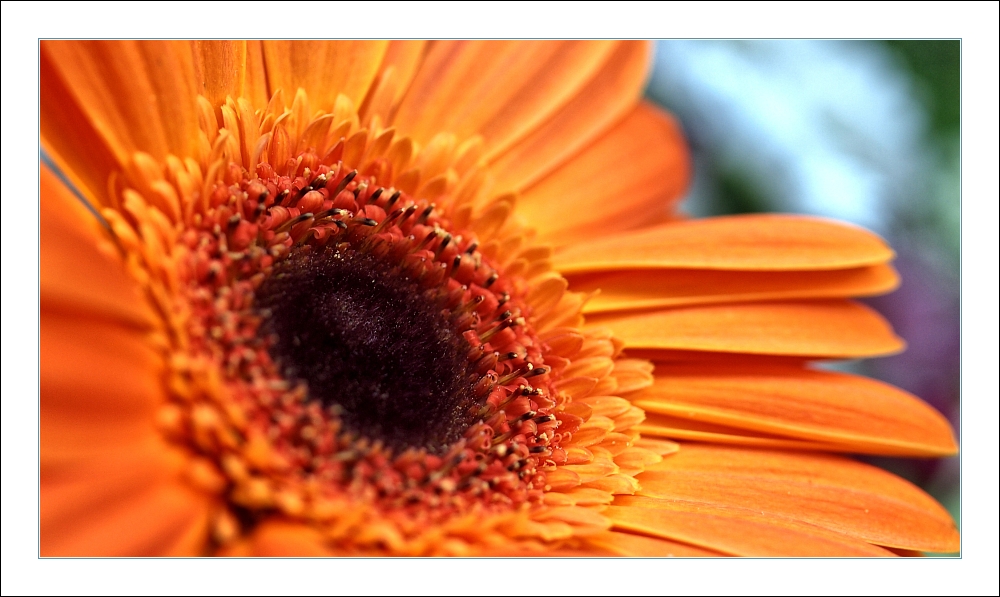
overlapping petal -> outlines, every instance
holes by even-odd
[[[302,88],[310,98],[311,107],[315,110],[332,111],[338,94],[343,94],[356,105],[360,105],[378,73],[379,68],[388,49],[389,41],[307,41],[269,40],[263,42],[263,52],[270,94],[281,88],[291,98],[297,89]]]
[[[816,300],[735,304],[703,305],[634,313],[611,313],[591,318],[588,323],[608,328],[630,348],[645,350],[673,350],[722,352],[822,358],[856,358],[890,354],[901,350],[905,344],[892,331],[888,323],[872,309],[846,300]]]
[[[207,540],[209,520],[205,495],[201,492],[147,473],[157,470],[156,465],[144,460],[125,463],[108,460],[100,467],[75,469],[79,477],[72,479],[44,479],[45,491],[42,497],[40,529],[42,556],[165,556],[201,555]],[[128,467],[137,474],[123,481],[108,470],[116,466]],[[162,456],[162,450],[151,450],[145,453],[135,453],[136,458]]]
[[[562,108],[595,76],[621,42],[599,41],[577,42],[553,41],[518,42],[514,41],[435,41],[394,116],[393,124],[423,144],[440,132],[451,132],[461,139],[482,135],[488,148],[487,156],[500,154]]]
[[[193,55],[189,43],[182,41],[47,41],[41,46],[41,131],[43,144],[58,162],[75,175],[74,182],[82,182],[89,198],[108,203],[107,182],[112,172],[122,169],[134,152],[142,151],[162,160],[168,155],[194,156],[198,146],[197,88]]]
[[[43,168],[41,181],[40,346],[40,474],[43,487],[40,503],[42,555],[153,555],[161,553],[187,554],[199,551],[205,540],[209,497],[185,485],[179,478],[187,459],[168,448],[157,426],[158,410],[165,398],[162,382],[163,358],[155,348],[155,317],[135,287],[107,233],[94,218],[48,169]]]
[[[598,548],[605,549],[611,554],[638,557],[715,557],[727,555],[727,553],[669,539],[619,531],[607,532],[588,539],[588,543]]]
[[[526,136],[490,163],[496,189],[500,191],[527,189],[573,157],[626,116],[637,102],[645,82],[650,52],[650,46],[643,42],[621,42],[595,76],[557,113],[537,126]]]
[[[958,549],[958,533],[947,512],[931,498],[911,484],[878,468],[835,456],[690,444],[683,444],[677,454],[649,468],[638,477],[642,486],[638,495],[656,499],[636,504],[626,500],[625,505],[636,505],[654,510],[662,506],[696,512],[701,509],[747,521],[769,519],[814,527],[888,547],[948,553]],[[794,551],[796,540],[790,537],[780,548]],[[734,526],[730,533],[735,536],[739,533]]]
[[[156,320],[156,316],[142,299],[137,287],[128,277],[107,232],[96,219],[48,168],[42,167],[40,175],[40,192],[42,199],[40,206],[40,294],[42,309],[99,317],[137,326],[151,326]]]
[[[628,269],[660,269],[671,268],[768,271],[792,270],[797,271],[843,269],[882,264],[893,258],[894,253],[882,239],[860,228],[812,217],[769,214],[730,216],[666,223],[633,233],[619,233],[576,244],[556,253],[553,263],[562,271],[570,274]]]
[[[923,401],[899,389],[868,378],[834,372],[814,371],[792,366],[754,366],[664,363],[657,366],[655,384],[632,397],[633,402],[650,413],[791,439],[815,441],[818,449],[837,449],[841,451],[929,457],[953,454],[958,449],[947,420]],[[658,424],[655,418],[644,423],[648,427]]]
[[[547,242],[557,245],[573,244],[658,222],[669,217],[688,182],[690,165],[684,139],[678,123],[655,107],[643,103],[635,107],[624,120],[617,124],[568,162],[522,193],[516,209]]]
[[[575,290],[594,293],[583,309],[585,313],[592,314],[614,311],[646,310],[658,308],[704,304],[776,300],[873,296],[891,291],[899,284],[899,276],[890,265],[874,265],[865,267],[831,270],[762,272],[695,269],[630,270],[576,275],[569,278]]]
[[[212,106],[222,106],[228,97],[248,99],[255,108],[265,107],[269,98],[261,41],[252,40],[198,40],[191,42],[194,59],[195,75],[199,93],[209,101]]]
[[[817,556],[891,556],[891,552],[846,534],[835,533],[818,526],[743,507],[730,508],[707,504],[627,496],[618,500],[607,513],[617,528],[670,541],[681,541],[728,555],[762,557]]]

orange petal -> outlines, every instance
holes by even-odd
[[[520,190],[528,188],[581,151],[630,112],[639,99],[645,82],[652,47],[646,42],[622,42],[593,78],[561,109],[492,162],[491,167],[497,191]]]
[[[440,132],[450,132],[463,139],[479,134],[486,140],[488,156],[497,154],[528,133],[565,104],[596,74],[615,48],[616,43],[607,41],[442,41],[433,43],[423,64],[397,111],[392,123],[404,133],[424,143]]]
[[[596,294],[584,305],[584,312],[588,314],[623,310],[635,310],[700,304],[808,298],[830,298],[870,296],[889,292],[898,286],[899,276],[891,266],[883,264],[873,266],[840,270],[765,272],[675,269],[608,272],[570,276],[569,281],[573,291]]]
[[[681,417],[658,414],[649,412],[644,421],[635,428],[645,437],[655,437],[698,442],[790,450],[801,450],[834,452],[839,451],[851,451],[841,446],[808,440],[791,439],[787,437]]]
[[[609,531],[587,538],[588,543],[617,555],[636,557],[715,557],[727,555],[725,553],[667,539],[637,535],[625,532]]]
[[[397,81],[397,90],[394,102],[398,102],[407,91],[426,55],[427,46],[429,42],[425,40],[392,40],[389,44],[380,69],[384,71],[390,67],[394,68]]]
[[[725,367],[706,365],[659,365],[653,385],[632,398],[633,402],[649,412],[839,446],[842,450],[878,454],[934,457],[954,454],[958,450],[948,421],[930,406],[906,392],[874,380],[846,374],[805,370],[792,367]]]
[[[338,94],[345,94],[356,106],[360,105],[375,78],[388,46],[388,41],[363,40],[351,41],[342,40],[334,41],[283,41],[263,41],[264,56],[271,95],[278,89],[283,89],[287,97],[293,97],[299,88],[304,89],[309,98],[309,104],[313,110],[332,111]]]
[[[657,108],[644,103],[635,107],[625,119],[568,162],[522,193],[516,209],[546,241],[558,245],[636,228],[663,219],[687,187],[689,176],[689,157],[681,129],[674,119]]]
[[[80,516],[97,508],[108,506],[154,487],[177,479],[176,471],[180,470],[181,462],[177,454],[166,449],[160,438],[148,435],[116,450],[109,450],[102,454],[91,453],[85,457],[76,457],[74,461],[53,461],[43,456],[40,466],[42,521],[49,526],[62,528]]]
[[[108,184],[111,173],[121,169],[122,165],[116,156],[125,152],[121,148],[115,149],[101,134],[64,82],[56,73],[55,68],[45,52],[40,52],[40,132],[42,148],[70,181],[93,206],[114,206],[114,201],[108,194]]]
[[[735,270],[786,270],[843,269],[885,263],[893,258],[894,253],[883,240],[868,231],[845,224],[810,217],[767,214],[717,217],[707,219],[670,222],[636,232],[627,232],[603,237],[587,243],[578,243],[554,254],[554,267],[563,273],[592,272],[611,270],[677,268]]]
[[[243,97],[247,98],[255,108],[266,107],[270,98],[266,71],[265,67],[262,42],[258,40],[247,40],[246,74],[244,81]]]
[[[390,42],[378,71],[379,73],[358,110],[362,122],[369,123],[372,117],[378,116],[382,124],[389,122],[395,108],[403,97],[425,57],[429,42],[425,40],[395,40]]]
[[[51,91],[68,95],[57,99],[70,102],[64,106],[59,103],[45,104],[41,115],[43,135],[54,146],[61,157],[67,159],[102,145],[122,165],[134,151],[143,151],[161,160],[169,153],[183,158],[196,155],[199,133],[196,102],[197,92],[193,56],[187,41],[43,41],[42,46],[42,96]],[[81,126],[61,131],[54,126],[65,121],[68,115],[86,118],[89,127]],[[68,135],[85,132],[88,127],[98,137],[73,139]],[[73,163],[74,170],[83,164]]]
[[[254,72],[263,69],[260,51],[259,42],[250,42],[242,40],[197,40],[191,42],[198,93],[204,96],[215,107],[223,105],[229,96],[235,99],[243,97],[249,100],[255,108],[265,108],[268,99],[266,87],[263,83],[262,72]]]
[[[951,552],[959,550],[959,535],[947,511],[914,485],[878,468],[836,456],[691,444],[683,444],[677,453],[650,467],[637,477],[641,485],[639,494],[696,507],[737,508],[818,526],[839,533],[889,547],[938,552]]]
[[[208,100],[213,107],[221,106],[229,95],[236,99],[242,95],[246,71],[246,40],[195,40],[190,42],[194,57],[195,75],[198,86],[198,92]]]
[[[608,328],[631,349],[708,351],[831,358],[854,358],[888,354],[900,351],[905,346],[881,316],[863,305],[841,300],[816,300],[818,301],[730,304],[689,307],[632,314],[614,314],[595,316],[588,319],[588,323]]]
[[[206,543],[208,523],[208,497],[177,483],[165,482],[143,487],[143,490],[122,494],[105,493],[105,499],[78,502],[79,507],[72,516],[50,517],[48,490],[43,480],[41,492],[40,551],[42,556],[80,557],[85,556],[112,556],[201,555],[199,551],[187,551]],[[184,547],[188,553],[177,554],[177,547]],[[202,540],[192,540],[192,535],[200,536]]]
[[[91,453],[124,448],[153,435],[155,410],[164,397],[160,377],[163,366],[162,359],[151,347],[142,333],[96,319],[71,317],[42,310],[40,321],[40,444],[42,462],[59,462],[87,457]]]
[[[40,297],[42,312],[59,311],[81,315],[102,317],[138,326],[148,326],[155,318],[148,305],[141,295],[134,281],[129,278],[120,259],[108,239],[108,235],[97,220],[49,169],[43,166],[40,170]]]
[[[823,557],[892,556],[891,552],[852,537],[843,535],[815,526],[744,508],[727,508],[681,502],[658,500],[641,497],[623,496],[604,512],[613,520],[616,528],[666,539],[682,541],[731,555],[784,557],[793,556]]]

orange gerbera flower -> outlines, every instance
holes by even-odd
[[[959,549],[959,536],[947,512],[914,485],[841,453],[937,457],[957,452],[945,419],[914,396],[867,378],[812,369],[814,359],[867,357],[899,351],[903,344],[876,313],[847,299],[890,291],[897,283],[889,247],[865,230],[813,218],[766,215],[688,221],[672,210],[687,185],[689,164],[681,132],[671,117],[640,101],[650,47],[640,42],[253,42],[42,42],[41,53],[41,131],[44,150],[101,217],[95,217],[47,166],[41,176],[41,555],[623,554],[628,555],[874,555]]]

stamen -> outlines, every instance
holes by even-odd
[[[295,218],[285,222],[274,231],[277,233],[285,232],[297,225],[313,218],[313,214],[309,213],[305,213]]]
[[[416,224],[425,224],[435,208],[435,204],[432,203],[424,210],[418,218]]]
[[[401,191],[395,191],[390,197],[386,205],[385,209],[387,210],[392,208],[400,197],[401,195]]]
[[[336,197],[342,191],[346,188],[348,184],[354,180],[358,173],[356,169],[345,176],[335,188],[331,193],[331,197]]]

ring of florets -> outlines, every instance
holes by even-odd
[[[427,508],[444,515],[477,503],[506,508],[539,502],[546,487],[546,472],[567,459],[560,445],[579,423],[559,409],[561,398],[552,392],[553,373],[545,363],[546,346],[532,332],[524,291],[480,252],[474,234],[454,232],[434,205],[386,187],[338,162],[328,164],[307,153],[278,172],[266,162],[259,165],[254,177],[235,167],[215,188],[180,240],[189,252],[185,269],[191,354],[215,363],[223,378],[225,400],[217,409],[228,422],[207,439],[193,414],[183,439],[197,451],[217,461],[226,474],[230,501],[247,508],[282,507],[280,502],[248,489],[255,478],[271,484],[271,496],[291,487],[300,497],[284,510],[301,510],[304,494],[356,495],[388,509]],[[372,428],[380,416],[357,414],[372,402],[358,393],[377,391],[380,385],[350,386],[380,368],[350,365],[359,352],[345,348],[334,373],[312,374],[297,351],[317,320],[348,321],[351,334],[369,324],[360,305],[372,316],[383,312],[379,297],[390,296],[396,311],[434,322],[398,345],[406,375],[418,372],[440,355],[421,354],[444,346],[451,366],[434,372],[457,375],[444,409],[422,408],[414,400],[435,398],[420,387],[394,415],[399,422]],[[328,281],[341,288],[362,269],[372,288],[345,291],[348,314],[338,320],[325,311],[341,310],[340,298],[327,297],[303,306]],[[393,396],[383,391],[383,407],[392,407]],[[445,428],[423,434],[420,426]],[[386,333],[374,345],[385,345]]]

